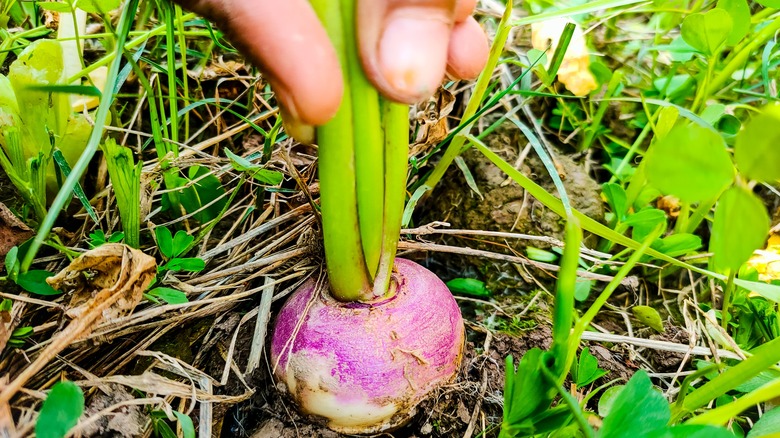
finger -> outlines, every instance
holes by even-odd
[[[477,4],[477,0],[457,0],[454,16],[455,23],[460,23],[471,17]]]
[[[486,35],[480,25],[473,17],[469,16],[466,20],[455,25],[452,31],[448,53],[448,64],[447,71],[449,75],[455,78],[468,80],[476,78],[480,74],[488,60],[490,48],[488,44]]]
[[[446,71],[450,34],[454,22],[455,0],[358,0],[358,31],[360,52],[364,68],[369,78],[379,90],[388,97],[399,102],[413,103],[423,99],[434,93],[440,84]]]
[[[296,122],[318,125],[326,122],[337,112],[343,92],[342,76],[337,56],[328,36],[307,0],[181,0],[183,5],[217,22],[226,32],[233,43],[260,68],[274,90],[280,104]]]

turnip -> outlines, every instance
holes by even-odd
[[[355,45],[355,0],[316,0],[311,2],[324,24],[340,58],[346,86],[342,104],[334,120],[317,130],[322,221],[327,277],[319,281],[310,281],[297,290],[279,312],[272,341],[271,356],[275,376],[304,413],[315,416],[335,430],[348,433],[374,433],[400,426],[411,418],[418,403],[433,391],[454,378],[459,367],[464,340],[464,328],[459,309],[447,287],[432,273],[411,261],[395,259],[405,198],[408,146],[408,107],[382,99],[364,76]]]

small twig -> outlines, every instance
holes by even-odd
[[[691,347],[687,345],[670,342],[638,338],[612,334],[586,331],[582,336],[582,340],[599,342],[620,343],[624,343],[646,348],[679,353],[689,353],[698,356],[712,356],[713,352],[708,348],[699,346]],[[717,351],[718,355],[725,358],[743,360],[740,356],[731,351],[719,349]]]
[[[270,318],[271,306],[274,290],[272,277],[266,277],[264,284],[265,289],[263,290],[260,304],[257,309],[258,313],[249,356],[247,362],[245,375],[250,376],[255,369],[259,366],[262,353],[266,338],[267,328]]]

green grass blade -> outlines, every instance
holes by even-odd
[[[73,168],[73,172],[67,177],[52,204],[26,254],[22,264],[22,272],[26,272],[29,268],[48,235],[54,225],[59,214],[69,200],[73,189],[85,171],[97,150],[101,140],[106,120],[113,101],[114,93],[107,94],[101,101],[94,119],[94,127],[83,153]],[[125,44],[134,19],[139,0],[128,0],[123,10],[120,18],[117,39],[117,51],[121,51]],[[119,71],[121,56],[115,56],[109,70],[107,77],[107,83],[112,84],[116,79]]]
[[[80,184],[77,182],[73,190],[74,193],[81,203],[92,220],[98,225],[99,221],[97,215],[91,205]],[[59,149],[55,149],[53,153],[53,159],[62,173],[66,178],[70,175],[71,169],[62,153]]]

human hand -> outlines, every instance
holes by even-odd
[[[486,64],[489,50],[485,34],[471,14],[478,0],[358,0],[358,41],[362,62],[368,78],[386,97],[402,103],[414,103],[434,94],[446,74],[459,79],[474,79]],[[175,0],[183,6],[218,23],[237,47],[261,69],[274,90],[281,108],[298,124],[319,125],[326,123],[338,110],[343,91],[342,75],[337,57],[324,28],[307,0]]]

